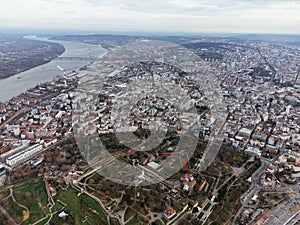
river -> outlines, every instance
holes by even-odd
[[[63,72],[56,67],[59,66],[66,70],[67,73],[74,70],[78,71],[82,67],[90,63],[90,61],[84,60],[63,60],[55,59],[50,62],[33,68],[24,72],[15,75],[5,79],[0,79],[0,101],[4,102],[22,93],[40,83],[48,81],[52,81],[55,77],[59,76],[63,76]],[[39,37],[33,36],[26,36],[25,38],[33,40],[38,40],[59,43],[65,47],[65,52],[59,57],[81,57],[96,58],[100,57],[106,53],[106,50],[99,45],[85,44],[85,43],[66,41],[54,41]]]

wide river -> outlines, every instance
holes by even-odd
[[[15,96],[20,94],[40,83],[48,81],[52,81],[55,77],[59,76],[63,76],[63,72],[56,67],[59,66],[64,69],[65,69],[67,73],[74,70],[78,71],[82,67],[90,63],[90,61],[86,60],[65,60],[55,59],[50,62],[46,64],[41,65],[26,71],[15,75],[5,79],[0,79],[0,101],[4,102]],[[53,42],[61,44],[65,47],[65,52],[59,57],[75,57],[92,58],[96,58],[100,57],[106,53],[106,50],[99,45],[95,45],[82,43],[78,42],[62,41],[53,41],[46,38],[42,38],[34,36],[26,36],[26,38],[33,40],[37,40]]]

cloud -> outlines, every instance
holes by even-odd
[[[299,1],[291,0],[231,0],[153,0],[149,1],[133,0],[126,0],[128,1],[120,0],[81,0],[84,2],[89,4],[94,7],[95,6],[107,6],[130,10],[139,12],[160,13],[174,13],[189,14],[199,12],[205,12],[210,13],[214,11],[222,11],[235,10],[248,9],[271,8],[277,5],[298,5],[299,8]]]
[[[9,0],[0,9],[0,27],[42,27],[68,29],[97,30],[163,31],[174,32],[180,31],[193,32],[254,32],[277,33],[292,33],[299,32],[300,16],[300,1],[290,0],[283,1],[277,0],[208,0],[153,0],[149,1],[139,0],[56,0]]]

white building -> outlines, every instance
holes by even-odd
[[[244,151],[247,153],[253,155],[261,156],[261,150],[258,148],[252,146],[248,146],[246,150]]]
[[[22,144],[18,145],[19,146],[14,146],[11,150],[1,155],[0,156],[0,161],[5,162],[5,161],[7,158],[17,154],[18,153],[26,149],[29,145],[29,141],[22,141]]]
[[[36,144],[36,145],[29,147],[29,148],[22,151],[13,155],[10,157],[6,159],[6,164],[11,167],[14,167],[20,165],[20,164],[25,162],[29,160],[33,157],[35,156],[43,150],[43,146],[39,144]]]

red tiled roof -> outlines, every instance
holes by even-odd
[[[175,210],[171,207],[169,208],[166,210],[165,209],[164,215],[169,218],[172,216],[176,214],[176,210]]]

